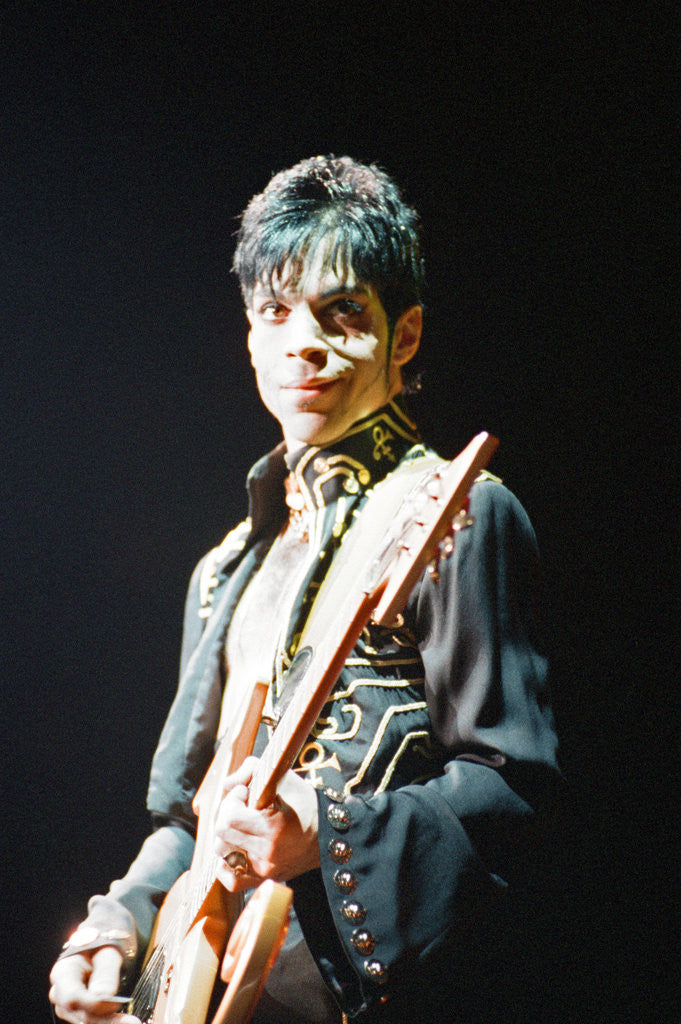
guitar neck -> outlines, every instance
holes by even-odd
[[[249,804],[258,809],[268,806],[274,800],[278,783],[292,765],[322,710],[347,658],[353,649],[379,598],[378,592],[370,597],[361,591],[351,595],[337,620],[340,625],[336,634],[331,631],[315,649],[302,647],[296,656],[302,668],[302,677],[297,681],[290,676],[296,672],[296,660],[287,675],[287,685],[296,687],[260,760],[249,789]]]
[[[373,613],[376,622],[389,626],[401,611],[416,580],[437,551],[444,537],[452,534],[452,520],[466,504],[469,489],[498,446],[497,439],[486,433],[478,434],[451,464],[426,462],[426,471],[417,461],[376,489],[343,541],[342,549],[334,563],[320,592],[310,615],[313,626],[306,625],[296,656],[285,678],[284,704],[289,687],[293,693],[262,756],[250,787],[249,804],[261,810],[275,799],[277,784],[293,763],[312,728],[361,633]]]

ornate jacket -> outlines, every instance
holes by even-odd
[[[382,1005],[404,1006],[416,977],[428,978],[432,990],[450,991],[457,982],[441,963],[451,963],[472,929],[503,897],[509,883],[527,868],[529,834],[558,777],[555,738],[546,685],[546,662],[538,647],[533,603],[536,597],[537,549],[531,524],[516,498],[494,477],[476,481],[470,495],[471,527],[458,534],[453,555],[441,565],[439,582],[424,574],[411,593],[398,630],[371,626],[363,632],[295,766],[317,786],[321,868],[293,880],[295,912],[306,942],[330,992],[344,1011],[352,1016]],[[146,945],[159,900],[192,858],[193,797],[213,755],[224,689],[226,632],[236,605],[285,521],[284,478],[292,471],[311,517],[316,552],[284,628],[272,673],[273,701],[292,658],[311,602],[355,514],[379,480],[427,453],[400,402],[393,401],[327,450],[308,448],[287,457],[281,446],[255,464],[248,478],[249,517],[197,565],[188,590],[179,685],[152,766],[147,804],[158,825],[124,879],[114,882],[108,895],[92,898],[88,923],[135,934],[123,944],[131,957]]]

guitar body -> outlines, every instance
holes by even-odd
[[[191,872],[187,871],[177,881],[168,894],[159,912],[143,967],[142,978],[131,998],[129,1010],[147,1024],[204,1024],[206,1019],[226,944],[242,910],[243,902],[240,896],[228,893],[216,880],[211,886],[189,927],[181,931],[176,928],[190,897]]]
[[[261,994],[268,974],[283,944],[288,928],[289,916],[293,898],[292,889],[271,880],[265,880],[252,895],[231,933],[221,972],[221,978],[229,984],[211,1024],[245,1024],[250,1018]]]

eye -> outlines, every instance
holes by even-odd
[[[258,311],[260,318],[269,322],[276,322],[284,319],[289,309],[282,304],[275,301],[268,301],[259,306]]]
[[[356,301],[346,297],[342,297],[335,300],[326,307],[325,313],[332,316],[338,316],[347,318],[359,315],[364,312],[364,307]]]

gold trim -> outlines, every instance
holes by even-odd
[[[428,739],[431,735],[427,729],[408,733],[404,737],[398,749],[393,756],[379,785],[373,793],[377,794],[382,792],[388,787],[398,763],[406,749],[407,746],[412,740],[422,738]]]
[[[417,424],[413,421],[393,398],[389,403],[390,407],[394,413],[412,428],[412,432],[416,435],[418,435],[418,429]]]
[[[303,455],[296,466],[293,472],[298,482],[300,490],[306,502],[310,508],[314,507],[313,497],[305,481],[303,474],[306,467],[312,459],[320,453],[321,449],[318,447],[310,447]]]
[[[491,473],[488,470],[484,469],[479,473],[474,482],[490,481],[499,484],[503,484],[503,479]]]
[[[345,741],[354,738],[360,728],[362,719],[362,709],[356,704],[346,704],[339,709],[340,713],[352,714],[353,718],[353,723],[345,733],[338,733],[339,723],[337,719],[332,716],[325,718],[319,717],[312,729],[312,734],[315,738],[320,740]]]
[[[211,603],[213,596],[212,592],[219,581],[215,575],[215,570],[218,564],[230,553],[236,553],[242,550],[252,527],[251,519],[248,517],[230,530],[220,544],[209,551],[205,557],[205,561],[200,574],[198,584],[200,604],[199,617],[208,618],[212,613]]]
[[[329,754],[320,743],[313,741],[305,744],[298,756],[292,771],[301,774],[306,774],[313,785],[317,785],[321,778],[316,771],[329,767],[341,772],[341,765],[335,751]],[[307,756],[313,754],[312,759]]]
[[[381,424],[390,425],[402,437],[407,440],[418,443],[419,439],[416,425],[406,420],[414,429],[407,430],[394,420],[392,416],[385,411],[370,419],[364,421],[352,428],[339,440],[342,441],[354,435],[368,430],[377,424]],[[391,403],[391,410],[401,412],[400,410]]]
[[[361,686],[366,686],[387,689],[406,689],[412,686],[419,685],[424,682],[423,677],[416,680],[411,679],[403,680],[371,678],[372,679],[360,677],[352,680],[350,684],[346,690],[332,692],[326,702],[336,701],[350,697]]]
[[[419,664],[420,660],[418,657],[408,658],[399,657],[382,659],[374,658],[348,657],[345,662],[346,666],[364,667],[383,666],[391,666]]]
[[[370,481],[370,472],[366,465],[358,460],[348,455],[340,453],[340,454],[328,456],[326,461],[329,466],[334,466],[344,460],[352,466],[358,473],[358,479],[365,487]]]
[[[325,506],[325,502],[322,490],[323,486],[332,479],[339,476],[344,476],[347,480],[356,479],[353,468],[345,466],[335,466],[324,473],[317,476],[314,481],[313,486],[313,493],[316,504],[319,508]],[[357,482],[356,487],[358,493],[359,485]]]
[[[413,711],[427,709],[427,704],[424,700],[407,705],[393,706],[387,709],[380,722],[370,746],[354,778],[346,781],[342,795],[347,796],[355,786],[361,783],[383,740],[386,731],[390,722],[395,715]]]

